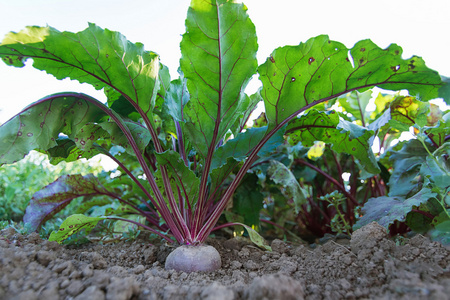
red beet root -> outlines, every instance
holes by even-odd
[[[165,267],[167,269],[173,269],[177,271],[182,271],[187,273],[196,272],[211,272],[217,270],[221,267],[221,260],[220,255],[214,247],[206,245],[192,246],[184,245],[177,248],[171,253],[168,256],[166,260]]]

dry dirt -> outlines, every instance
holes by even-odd
[[[418,234],[400,246],[387,237],[385,230],[375,222],[354,232],[350,241],[330,241],[313,249],[308,246],[292,246],[279,240],[272,241],[273,252],[263,251],[242,240],[234,239],[226,240],[210,239],[209,243],[217,248],[221,254],[223,263],[222,269],[209,274],[168,271],[164,269],[164,260],[171,249],[165,245],[153,245],[141,240],[130,243],[123,242],[105,245],[91,244],[75,247],[62,246],[42,239],[36,234],[22,236],[10,228],[0,232],[0,299],[32,300],[36,299],[53,300],[62,299],[91,300],[112,299],[270,299],[450,299],[450,250]]]

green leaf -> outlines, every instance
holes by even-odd
[[[111,196],[114,195],[105,189],[94,175],[89,174],[85,176],[79,175],[65,175],[59,178],[55,181],[34,194],[30,201],[29,205],[26,210],[24,218],[24,222],[31,231],[34,231],[46,221],[64,208],[74,199],[83,196],[107,195]]]
[[[66,96],[62,93],[48,96],[32,104],[4,124],[0,126],[0,141],[0,165],[7,163],[12,163],[23,158],[31,150],[37,149],[45,151],[60,145],[56,141],[60,133],[64,133],[73,139],[79,134],[84,142],[88,141],[92,143],[90,130],[87,135],[83,135],[81,131],[84,126],[89,123],[98,122],[106,115],[101,109],[84,99],[74,96]],[[80,139],[77,145],[81,145],[82,140]],[[95,139],[96,134],[92,133]]]
[[[397,120],[389,119],[388,123],[392,128],[397,130],[401,132],[405,132],[409,131],[410,125],[408,125],[402,122]]]
[[[186,166],[179,153],[171,150],[169,150],[162,153],[157,153],[156,158],[157,162],[161,165],[165,165],[167,168],[170,179],[171,177],[172,190],[173,192],[177,191],[176,184],[180,187],[182,195],[180,195],[192,205],[196,203],[199,191],[200,180],[195,174],[195,173]]]
[[[301,141],[303,146],[308,147],[313,146],[315,141],[322,141],[332,145],[331,149],[339,153],[347,153],[352,155],[359,160],[366,171],[375,174],[380,172],[379,168],[372,150],[369,141],[372,136],[373,132],[362,127],[347,121],[339,117],[338,113],[333,111],[329,112],[320,112],[313,109],[309,111],[304,115],[291,121],[288,125],[286,132],[289,136],[291,144],[296,144]]]
[[[367,111],[367,107],[372,96],[372,91],[368,89],[368,91],[361,93],[354,91],[348,94],[343,97],[339,98],[340,105],[344,108],[346,112],[353,114],[353,120],[359,121],[358,125],[365,125],[370,119],[371,111]]]
[[[267,175],[269,175],[271,180],[272,180],[277,184],[281,185],[282,189],[281,190],[284,196],[288,198],[292,198],[294,202],[296,212],[298,213],[302,204],[306,203],[308,194],[307,190],[301,187],[296,178],[288,168],[283,164],[275,160],[270,160],[270,166],[267,171]]]
[[[264,195],[259,191],[258,180],[257,176],[253,174],[247,174],[245,178],[241,184],[236,191],[233,197],[233,211],[240,216],[243,216],[244,220],[242,222],[250,226],[254,226],[255,228],[259,228],[260,220],[260,212],[263,207]]]
[[[408,127],[414,125],[417,121],[420,127],[426,126],[426,117],[430,109],[430,104],[418,100],[413,97],[405,96],[407,97],[399,96],[392,102],[390,106],[391,110],[391,117],[392,119],[407,125],[406,129],[401,131],[406,131],[410,128]]]
[[[257,44],[255,28],[246,12],[247,8],[243,5],[224,0],[193,0],[189,9],[186,21],[186,32],[183,36],[180,46],[182,55],[180,62],[180,67],[187,81],[187,85],[191,98],[186,107],[185,113],[188,119],[186,125],[188,135],[201,156],[206,158],[208,148],[213,149],[225,134],[246,111],[251,108],[243,92],[247,84],[256,70],[257,64],[256,56]]]
[[[106,197],[85,197],[83,203],[82,202],[79,206],[78,205],[74,211],[75,214],[81,214],[85,213],[90,209],[93,207],[98,206],[102,206],[106,205],[111,204],[111,199]]]
[[[86,235],[96,226],[98,222],[105,219],[105,217],[91,217],[85,216],[81,214],[75,214],[68,217],[61,225],[58,231],[55,231],[50,234],[49,241],[55,241],[60,244],[67,238],[85,228]]]
[[[236,122],[234,126],[230,129],[235,136],[244,130],[247,126],[247,121],[248,121],[251,114],[254,110],[258,104],[258,103],[262,101],[262,98],[259,91],[258,91],[250,96],[245,95],[245,101],[248,103],[244,103],[244,107],[248,107],[248,108],[240,117]]]
[[[315,102],[334,98],[354,90],[362,92],[376,86],[388,90],[396,90],[407,89],[411,95],[420,97],[424,101],[443,96],[442,89],[449,84],[442,81],[438,73],[426,67],[423,60],[419,57],[414,56],[406,60],[401,59],[402,49],[394,43],[385,49],[381,49],[369,40],[359,41],[351,50],[339,42],[331,41],[326,34],[309,39],[306,43],[302,43],[297,46],[286,46],[278,48],[272,52],[271,56],[258,69],[263,86],[262,95],[264,99],[267,116],[271,129],[290,117],[298,114],[300,110]]]
[[[400,197],[392,197],[384,196],[375,198],[371,198],[367,201],[362,210],[363,216],[362,218],[358,220],[353,229],[355,230],[372,222],[375,221],[384,227],[388,229],[390,225],[396,221],[404,222],[408,214],[414,207],[418,207],[422,204],[427,202],[430,198],[434,198],[437,194],[426,188],[424,188],[413,196],[407,199]]]
[[[430,231],[430,236],[433,241],[437,241],[441,243],[446,246],[450,245],[450,219],[446,221],[441,223],[435,226],[435,229]]]
[[[251,150],[260,142],[265,135],[267,128],[265,125],[264,127],[254,128],[250,128],[245,131],[238,134],[235,138],[228,141],[216,150],[212,162],[211,169],[213,170],[222,166],[226,163],[228,158],[233,157],[235,160],[240,161],[246,159]],[[277,149],[275,148],[284,142],[283,135],[284,130],[280,130],[272,136],[257,154],[262,157]]]
[[[0,45],[0,57],[8,64],[16,66],[23,66],[24,61],[29,58],[33,58],[33,66],[39,70],[43,70],[59,79],[69,78],[84,83],[88,83],[99,89],[109,86],[121,93],[127,100],[131,101],[145,113],[149,114],[153,109],[157,91],[159,87],[158,76],[160,65],[158,55],[152,52],[145,51],[141,43],[132,44],[120,33],[101,28],[91,23],[88,28],[78,33],[66,32],[61,32],[51,27],[28,27],[18,33],[10,32],[4,39]]]
[[[432,219],[429,218],[429,217],[417,212],[410,212],[406,217],[406,224],[410,227],[412,231],[419,233],[425,233],[429,231],[432,227],[431,225]],[[420,209],[421,211],[424,206],[425,205],[421,205]]]
[[[446,142],[432,154],[436,157],[427,156],[420,169],[420,173],[426,177],[431,181],[433,185],[440,189],[442,192],[450,188],[450,163],[447,158],[450,154],[450,142]]]
[[[272,251],[272,247],[268,246],[266,241],[262,236],[258,234],[258,232],[251,228],[251,227],[241,223],[233,223],[236,225],[240,225],[244,227],[247,231],[249,235],[250,239],[253,243],[259,247],[268,251]]]
[[[446,105],[450,105],[450,77],[441,76],[442,81],[447,84],[442,86],[439,90],[439,97],[444,99],[444,101],[448,104]]]
[[[103,129],[109,133],[110,137],[111,143],[123,147],[130,155],[135,155],[133,150],[125,135],[121,130],[116,123],[112,122],[103,122],[99,124]],[[138,146],[138,147],[142,154],[145,148],[149,144],[151,137],[148,129],[141,125],[137,123],[129,122],[123,122],[127,126],[131,133]]]
[[[417,188],[417,181],[416,177],[418,176],[422,164],[425,162],[428,155],[419,140],[414,139],[405,143],[400,151],[391,151],[390,159],[393,163],[393,170],[389,182],[390,187],[389,196],[401,196],[406,197],[409,193]]]
[[[182,79],[178,79],[174,80],[170,83],[170,87],[166,95],[165,100],[163,105],[164,109],[170,114],[172,118],[178,121],[182,122],[184,121],[183,112],[184,106],[188,103],[190,98],[189,93],[186,86],[186,81],[183,77]]]
[[[450,112],[448,112],[441,117],[436,125],[432,127],[425,127],[424,130],[429,138],[438,146],[439,146],[443,145],[450,131]]]

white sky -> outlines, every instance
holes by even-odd
[[[247,0],[248,13],[256,26],[259,46],[258,59],[260,65],[276,47],[289,44],[295,45],[319,34],[328,34],[331,39],[344,43],[348,47],[352,47],[358,40],[370,38],[383,49],[391,43],[398,43],[404,50],[404,59],[414,54],[422,56],[429,67],[436,70],[441,74],[450,77],[450,0],[371,0],[316,0],[312,1],[292,0]],[[179,44],[184,28],[184,22],[189,0],[17,0],[0,0],[0,39],[9,31],[19,31],[28,25],[51,26],[61,31],[81,31],[87,27],[87,22],[97,23],[100,27],[122,32],[131,42],[143,42],[146,49],[154,51],[161,55],[161,62],[168,66],[174,78],[180,56]],[[34,69],[30,66],[20,69],[9,67],[0,62],[0,123],[6,121],[28,104],[54,92],[71,91],[83,92],[93,96],[100,100],[105,100],[103,93],[95,90],[87,85],[68,80],[59,81],[43,72]]]

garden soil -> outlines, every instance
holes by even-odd
[[[37,234],[20,235],[11,228],[0,231],[0,299],[31,300],[37,299],[52,300],[63,299],[88,300],[165,299],[276,299],[288,300],[293,299],[450,299],[450,250],[420,234],[406,240],[400,245],[387,237],[386,231],[376,223],[372,223],[353,233],[350,240],[331,240],[314,248],[308,245],[294,246],[275,239],[271,244],[273,252],[264,251],[242,239],[209,239],[208,243],[216,247],[222,255],[222,269],[212,273],[188,273],[164,270],[165,258],[171,250],[170,246],[151,244],[140,239],[133,242],[123,242],[107,244],[87,244],[79,246],[63,246],[41,239]]]

